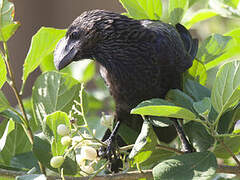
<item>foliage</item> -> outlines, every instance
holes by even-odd
[[[24,91],[25,82],[31,73],[39,66],[42,72],[34,84],[31,97],[27,99],[22,99],[15,85],[14,74],[9,64],[13,62],[9,57],[7,42],[21,24],[14,21],[14,4],[7,0],[0,0],[0,41],[5,49],[0,49],[0,88],[6,83],[14,90],[18,103],[18,107],[12,107],[2,91],[0,90],[0,115],[6,119],[0,124],[0,167],[7,170],[25,171],[30,173],[17,179],[33,179],[39,177],[44,178],[46,174],[45,168],[61,175],[81,176],[103,174],[108,161],[96,159],[95,150],[104,144],[100,140],[108,128],[101,124],[99,114],[108,95],[98,77],[94,76],[96,67],[93,62],[81,61],[81,74],[76,74],[76,67],[71,66],[60,72],[56,72],[53,63],[53,51],[57,43],[65,34],[66,30],[42,27],[33,37],[30,47],[23,66],[22,87],[20,91]],[[152,125],[168,126],[167,119],[160,118],[158,122],[144,121],[142,129],[129,155],[123,147],[119,149],[123,163],[127,154],[130,169],[124,167],[124,171],[138,169],[152,169],[154,179],[204,179],[214,177],[218,167],[216,158],[222,159],[226,165],[235,165],[240,166],[236,156],[240,151],[239,123],[240,117],[240,63],[238,59],[240,55],[240,28],[237,27],[224,34],[211,34],[200,43],[199,50],[191,68],[184,74],[183,83],[183,90],[170,90],[165,99],[151,99],[141,103],[131,111],[132,114],[149,115],[164,117],[182,118],[184,128],[190,140],[197,152],[189,154],[179,154],[176,141],[168,145],[159,142],[153,130]],[[203,21],[215,17],[233,18],[239,21],[240,15],[240,0],[206,0],[201,2],[194,0],[171,0],[167,1],[155,0],[119,0],[126,10],[125,15],[137,19],[144,19],[161,20],[174,25],[179,22],[189,28],[193,27]],[[97,86],[97,90],[85,91],[84,84],[91,81]],[[63,138],[57,131],[59,125],[64,126],[69,129]],[[217,71],[214,81],[209,83],[211,77],[209,75],[212,70]],[[135,134],[134,130],[121,127],[120,131]],[[131,141],[132,137],[126,136],[123,140]],[[110,103],[107,109],[113,108]],[[88,154],[84,158],[80,154]],[[111,119],[108,114],[105,119]],[[54,159],[60,160],[53,163]],[[232,157],[234,162],[229,161]]]

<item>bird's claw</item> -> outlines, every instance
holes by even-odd
[[[111,172],[115,172],[115,173],[119,172],[119,168],[123,167],[122,166],[122,161],[116,153],[116,145],[114,137],[110,137],[104,142],[106,145],[107,146],[103,146],[98,149],[98,156],[102,158],[107,159],[109,162],[108,166],[108,170]]]
[[[100,147],[100,149],[98,151],[98,156],[104,158],[108,160],[111,160],[113,156],[116,156],[115,147],[114,139],[113,137],[109,137],[104,143],[106,144],[106,148],[105,146]]]

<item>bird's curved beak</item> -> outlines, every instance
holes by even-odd
[[[76,54],[77,54],[78,50],[76,47],[77,43],[77,40],[72,40],[67,37],[63,37],[58,43],[54,51],[54,64],[57,70],[61,70],[62,69],[71,63]]]

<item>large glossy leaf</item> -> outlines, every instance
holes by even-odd
[[[207,152],[200,152],[190,153],[174,157],[170,159],[164,161],[159,164],[155,167],[153,169],[153,176],[155,180],[169,179],[188,180],[204,180],[208,179],[215,174],[217,166],[217,163],[216,158],[212,152],[205,151]]]
[[[184,26],[188,29],[191,28],[192,25],[201,21],[206,20],[213,17],[219,15],[216,12],[210,9],[201,9],[191,15],[189,18],[189,15],[188,14],[185,15],[188,15],[186,18],[184,16],[184,24],[183,22]]]
[[[169,0],[169,4],[168,9],[169,18],[170,22],[174,25],[180,22],[181,22],[182,19],[188,7],[188,2],[189,4],[188,0]]]
[[[24,63],[23,76],[22,78],[24,82],[25,81],[30,73],[36,69],[41,63],[41,62],[45,57],[46,56],[53,51],[58,41],[65,35],[66,31],[67,30],[62,30],[51,28],[42,27],[32,38],[31,44],[26,58]]]
[[[214,108],[218,113],[222,113],[228,109],[229,108],[234,106],[239,102],[240,98],[240,61],[233,61],[223,65],[219,70],[216,76],[216,79],[213,85],[213,87],[211,97],[212,104]]]
[[[123,6],[127,11],[130,16],[136,19],[146,19],[159,20],[159,19],[162,15],[162,5],[161,1],[157,0],[147,0],[149,1],[143,0],[120,0],[120,1]]]
[[[7,71],[5,63],[3,57],[1,55],[0,53],[0,90],[6,81],[7,79]]]
[[[131,114],[149,115],[154,116],[161,116],[166,117],[179,118],[188,120],[192,120],[196,118],[195,114],[193,113],[189,110],[185,108],[177,106],[171,105],[165,105],[165,101],[161,104],[155,102],[151,100],[147,100],[149,101],[143,101],[145,102],[141,103],[135,108],[131,110]],[[150,103],[145,103],[148,102]]]
[[[208,38],[204,40],[199,49],[197,55],[197,59],[204,63],[205,64],[219,57],[225,53],[226,51],[227,44],[229,43],[232,38],[229,36],[223,36],[219,34],[214,34],[208,37]]]
[[[74,102],[72,101],[77,100],[79,101],[79,97],[80,85],[78,81],[69,76],[68,75],[56,72],[47,72],[39,76],[34,85],[32,98],[35,116],[37,121],[37,124],[42,125],[44,117],[56,111],[63,111],[68,113],[70,109],[71,109]]]

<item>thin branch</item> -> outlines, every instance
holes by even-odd
[[[237,166],[232,166],[222,165],[218,165],[218,169],[217,169],[216,173],[223,173],[234,174],[239,177],[240,177],[240,168]]]
[[[224,142],[224,141],[218,138],[217,141],[219,141],[228,153],[231,154],[231,155],[235,161],[238,165],[239,170],[240,168],[240,162],[233,152],[231,150]]]
[[[19,106],[21,113],[22,111],[23,119],[23,124],[22,126],[31,144],[33,145],[34,141],[33,133],[30,127],[28,119],[26,113],[23,103],[22,99],[16,87],[15,77],[14,76],[11,66],[10,62],[8,49],[7,44],[4,40],[3,44],[5,53],[4,60],[6,64],[8,72],[10,79],[11,80],[9,84],[10,86],[13,90]],[[39,166],[42,173],[45,174],[46,174],[44,166],[42,165],[40,161],[38,161]]]
[[[177,154],[184,154],[184,152],[174,148],[162,145],[158,144],[156,146],[157,148],[169,151],[174,152]]]
[[[10,63],[8,50],[6,42],[3,42],[3,44],[5,52],[5,59],[4,59],[6,64],[10,79],[11,79],[11,82],[9,84],[10,86],[13,90],[19,106],[21,113],[22,111],[23,118],[23,122],[25,126],[24,129],[25,129],[31,143],[32,145],[33,143],[33,134],[30,128],[28,119],[23,104],[21,97],[18,92],[18,91],[16,87],[15,79],[14,75],[12,71],[11,65]]]

